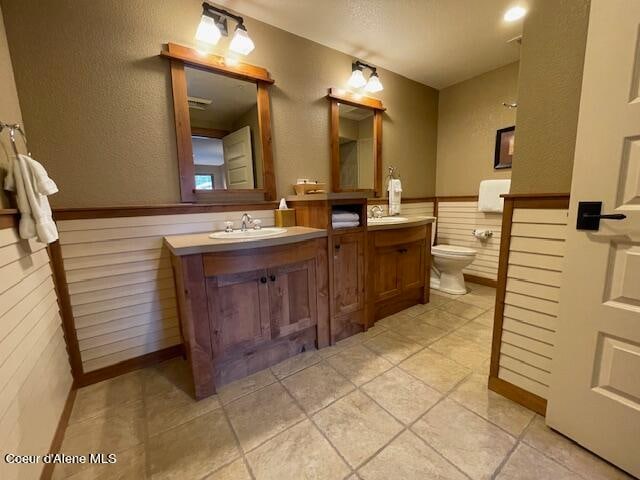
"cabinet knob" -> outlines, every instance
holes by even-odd
[[[265,283],[267,282],[267,278],[265,277],[261,277],[260,280],[260,282],[264,284]]]
[[[341,245],[338,244],[333,247],[337,250],[340,250],[341,246]]]
[[[276,276],[272,274],[272,275],[269,276],[270,279],[273,283],[276,279]]]

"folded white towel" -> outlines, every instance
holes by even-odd
[[[396,215],[400,213],[401,203],[401,197],[402,187],[400,179],[390,179],[388,184],[389,200],[389,215]]]
[[[340,222],[333,221],[332,224],[333,229],[347,228],[360,226],[359,225],[359,221],[338,221]]]
[[[504,199],[499,195],[509,193],[511,180],[507,179],[502,180],[484,180],[480,182],[478,202],[478,211],[485,212],[499,213],[503,212]]]
[[[11,162],[11,170],[5,178],[5,189],[15,192],[17,205],[21,215],[19,227],[20,238],[29,239],[36,237],[39,242],[48,244],[58,239],[58,234],[56,226],[52,218],[52,213],[47,196],[58,191],[56,184],[49,177],[43,166],[28,156],[20,154]]]
[[[332,214],[332,220],[335,221],[359,221],[360,216],[356,213],[344,211],[334,211]]]

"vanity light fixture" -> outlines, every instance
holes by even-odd
[[[377,73],[376,67],[357,60],[352,63],[352,73],[348,81],[348,85],[353,88],[357,89],[365,87],[365,91],[373,93],[381,91],[384,88]],[[364,77],[363,71],[365,68],[369,69],[371,73],[368,80]]]
[[[196,33],[196,40],[208,46],[215,46],[219,41],[222,36],[228,36],[228,30],[227,19],[233,19],[237,24],[234,34],[229,46],[230,51],[243,55],[248,55],[255,47],[254,43],[249,36],[242,17],[231,13],[226,10],[216,7],[204,2],[202,5],[203,10],[201,20]]]
[[[513,22],[522,18],[526,15],[527,11],[524,7],[520,6],[514,6],[507,10],[504,15],[503,19],[508,22]]]

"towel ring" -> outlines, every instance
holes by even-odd
[[[19,123],[9,124],[0,122],[0,133],[5,128],[9,129],[9,135],[14,153],[15,153],[16,157],[19,155],[19,151],[17,145],[15,134],[16,131],[20,133],[23,139],[25,146],[27,150],[27,155],[31,156],[28,146],[26,136]]]

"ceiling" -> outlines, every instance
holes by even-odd
[[[507,41],[522,34],[522,19],[508,24],[502,18],[505,11],[515,5],[527,6],[532,0],[272,0],[215,0],[214,3],[358,58],[438,89],[443,88],[518,60],[520,46],[515,42],[508,44]]]
[[[213,101],[205,110],[190,109],[190,119],[223,129],[231,129],[238,118],[257,105],[257,89],[254,83],[235,79],[225,76],[185,66],[185,71],[187,82],[187,95]]]

